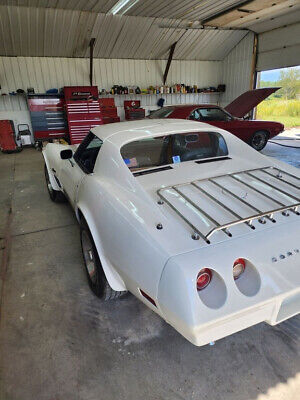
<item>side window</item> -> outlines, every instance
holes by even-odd
[[[92,173],[94,169],[95,163],[100,149],[103,143],[103,141],[92,133],[90,132],[82,142],[78,148],[74,155],[74,159],[80,167],[85,173]]]

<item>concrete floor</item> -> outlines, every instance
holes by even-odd
[[[295,317],[275,327],[271,327],[263,323],[219,341],[215,345],[198,348],[190,344],[172,328],[132,296],[117,301],[102,303],[89,290],[84,272],[79,240],[79,230],[71,209],[67,204],[54,204],[49,200],[44,182],[42,154],[34,149],[26,149],[18,155],[0,155],[0,239],[0,251],[2,255],[2,269],[0,287],[2,286],[0,332],[0,400],[142,400],[191,400],[195,399],[222,400],[295,400],[300,393],[300,317]],[[264,152],[282,158],[288,162],[299,163],[299,158],[289,149],[274,145],[268,145]],[[10,207],[12,211],[10,228],[6,226]],[[6,274],[5,261],[8,257]]]
[[[293,128],[283,132],[279,135],[274,138],[270,141],[262,152],[265,155],[277,158],[289,164],[300,168],[300,128]]]

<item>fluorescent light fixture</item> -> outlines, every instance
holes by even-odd
[[[110,14],[114,14],[112,15],[118,14],[118,13],[122,15],[124,14],[140,0],[120,0],[107,12]],[[127,6],[126,8],[124,7]]]

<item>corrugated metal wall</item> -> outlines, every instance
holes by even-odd
[[[297,23],[290,25],[260,34],[258,41],[258,56],[257,69],[258,71],[274,69],[300,65],[300,23]]]
[[[6,95],[8,96],[0,96],[0,119],[8,119],[13,121],[16,129],[17,129],[18,124],[28,124],[30,128],[31,132],[32,132],[30,116],[27,105],[26,100],[24,95],[18,95],[12,96]]]
[[[31,57],[0,57],[0,81],[3,93],[9,93],[20,88],[26,91],[28,87],[33,87],[36,93],[52,88],[58,88],[70,85],[89,85],[89,60],[82,58],[53,58]],[[152,60],[94,59],[94,83],[100,88],[110,89],[113,84],[128,85],[138,85],[143,88],[153,85],[161,85],[166,62],[162,60]],[[200,87],[216,86],[222,82],[222,62],[216,61],[181,61],[173,60],[168,77],[168,84],[180,83],[191,84],[196,84]],[[165,98],[165,104],[206,103],[218,103],[220,95],[216,94],[189,94],[183,95],[168,94],[164,95],[132,95],[131,98],[140,99],[146,110],[157,108],[156,104],[159,97]],[[0,96],[0,112],[15,111],[26,111],[26,106],[20,96]],[[115,100],[119,114],[123,118],[123,101],[131,96],[116,96]],[[3,118],[3,113],[0,117]]]
[[[221,105],[225,106],[237,97],[237,96],[250,89],[251,72],[253,48],[254,34],[249,32],[246,37],[242,39],[238,45],[233,49],[223,61],[222,70],[222,80],[226,85],[226,91],[221,98]]]
[[[89,60],[82,58],[14,57],[0,57],[0,76],[2,92],[8,92],[21,88],[25,90],[29,87],[34,87],[36,92],[43,92],[50,88],[58,88],[70,85],[89,85]],[[163,60],[94,59],[94,82],[100,88],[110,89],[113,84],[130,85],[138,85],[141,87],[147,87],[150,85],[161,85],[166,63],[165,59]],[[178,61],[174,60],[171,65],[168,77],[168,84],[180,83],[191,84],[196,84],[201,87],[214,86],[221,83],[221,74],[222,62],[216,61]]]
[[[180,83],[195,84],[201,87],[216,86],[221,83],[226,83],[226,92],[222,95],[163,95],[166,104],[205,103],[218,103],[225,106],[240,94],[249,89],[253,46],[253,33],[248,33],[222,62],[218,61],[188,61],[173,60],[168,77],[168,84]],[[29,87],[34,87],[36,92],[43,92],[50,88],[59,88],[66,85],[89,85],[89,60],[84,58],[58,58],[36,57],[0,57],[0,83],[4,94],[20,88],[25,90]],[[113,84],[130,85],[138,85],[142,88],[152,85],[161,85],[166,60],[94,59],[94,83],[100,88],[109,89]],[[0,105],[0,111],[9,110],[24,110],[24,104],[15,98],[11,100],[1,98]],[[136,99],[141,99],[142,105],[147,110],[155,108],[158,96],[135,96]],[[116,97],[116,104],[119,108],[119,114],[123,118],[123,100],[131,97]]]

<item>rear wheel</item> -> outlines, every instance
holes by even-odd
[[[64,195],[61,191],[54,190],[50,181],[48,170],[46,164],[45,164],[44,168],[46,184],[50,199],[54,202],[64,202],[66,201],[66,197]]]
[[[101,262],[92,237],[88,227],[84,219],[82,219],[80,225],[80,232],[82,252],[83,255],[88,282],[91,289],[96,296],[104,300],[104,301],[118,298],[127,293],[125,291],[116,291],[111,288],[107,280],[101,264]]]
[[[250,143],[249,143],[255,150],[260,151],[266,146],[269,136],[269,134],[265,131],[258,131],[254,133],[250,140]]]

